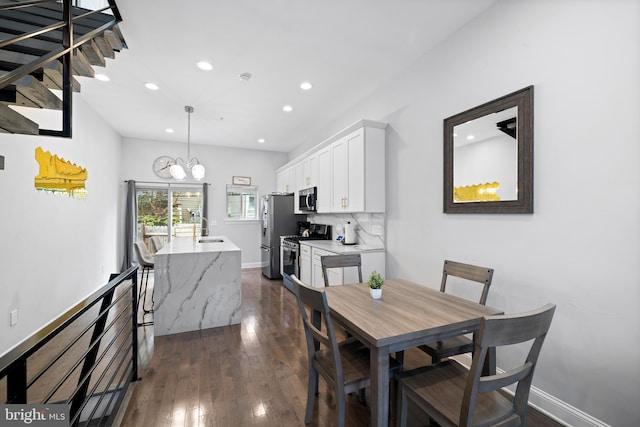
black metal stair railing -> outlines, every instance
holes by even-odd
[[[137,277],[138,267],[132,267],[120,274],[113,274],[107,284],[22,342],[0,358],[0,384],[4,385],[4,390],[0,390],[0,396],[5,395],[4,401],[8,404],[65,404],[69,406],[70,426],[112,425],[131,382],[138,380],[137,291]]]
[[[112,28],[123,19],[114,0],[108,0],[109,6],[95,10],[87,10],[72,6],[72,0],[62,0],[62,12],[59,20],[39,27],[34,27],[30,30],[0,41],[0,50],[27,40],[38,39],[52,40],[56,42],[57,47],[50,49],[45,53],[5,74],[0,76],[0,90],[23,77],[36,72],[52,61],[60,60],[62,64],[62,130],[40,129],[38,134],[70,138],[72,134],[72,97],[73,83],[72,70],[73,52],[88,41]],[[16,1],[0,2],[0,18],[4,17],[8,20],[20,19],[17,11],[24,11],[29,12],[35,8],[55,5],[51,10],[59,9],[60,1],[56,0],[26,0]],[[75,25],[84,27],[82,31],[73,30]],[[111,15],[102,13],[111,10]]]

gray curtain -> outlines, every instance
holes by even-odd
[[[208,219],[209,221],[208,210],[208,188],[209,184],[205,183],[204,182],[202,192],[202,201],[203,205],[202,212],[202,217],[207,219],[207,221],[201,220],[201,236],[205,236],[205,230],[209,230],[209,226]]]
[[[134,180],[129,180],[127,183],[127,189],[125,209],[124,240],[123,260],[121,268],[121,272],[132,266],[134,260],[133,249],[133,245],[136,234],[137,220],[136,222],[137,209],[136,184]]]

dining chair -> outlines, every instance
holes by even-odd
[[[159,236],[150,236],[150,242],[153,255],[154,254],[160,250],[164,245],[164,242],[163,237]]]
[[[135,242],[134,245],[138,263],[142,268],[142,273],[138,298],[139,304],[141,303],[144,314],[153,312],[153,308],[148,310],[145,308],[145,304],[148,286],[149,274],[154,267],[154,259],[147,249],[146,245],[142,242]],[[143,280],[144,282],[144,292],[143,289]],[[152,295],[152,303],[153,301],[153,293]],[[146,273],[146,281],[145,278],[145,271]]]
[[[489,268],[447,260],[444,263],[440,291],[445,293],[447,284],[448,277],[452,276],[483,285],[483,289],[479,301],[480,304],[485,305],[492,279],[494,270]],[[447,357],[455,355],[473,352],[474,348],[473,340],[464,335],[460,335],[424,345],[419,346],[420,349],[430,355],[432,359],[432,363],[437,363]]]
[[[396,374],[399,388],[397,426],[406,427],[408,399],[413,402],[442,427],[463,426],[526,426],[527,420],[528,398],[534,372],[543,342],[549,329],[555,310],[555,305],[548,304],[535,310],[521,314],[489,316],[482,319],[471,365],[468,369],[453,358],[434,365],[429,365]],[[488,349],[517,344],[528,342],[528,353],[521,363],[505,372],[494,375],[483,375],[483,366]],[[514,399],[509,398],[499,390],[510,385],[516,385]]]
[[[322,270],[325,286],[329,286],[329,279],[327,273],[327,269],[336,268],[356,267],[358,272],[359,283],[363,283],[361,254],[345,254],[343,255],[326,255],[321,257]]]
[[[346,394],[364,390],[370,383],[370,356],[369,349],[353,337],[341,341],[337,340],[325,291],[309,287],[299,280],[295,275],[291,275],[293,292],[296,296],[303,323],[307,346],[309,366],[308,379],[308,391],[305,418],[305,424],[311,423],[320,374],[334,390],[336,406],[336,425],[340,427],[345,426]],[[390,378],[402,366],[394,359],[390,357]]]

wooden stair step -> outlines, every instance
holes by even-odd
[[[112,30],[105,30],[104,33],[105,38],[107,39],[114,50],[119,52],[123,49],[124,45],[119,30],[114,31],[118,26],[114,26]]]
[[[0,131],[6,133],[20,134],[37,135],[39,134],[39,125],[15,111],[6,105],[0,104]]]
[[[47,88],[57,90],[63,90],[63,67],[61,61],[53,61],[43,66],[43,78],[42,82]],[[72,76],[72,88],[73,92],[80,92],[81,88],[81,84]]]
[[[11,71],[21,66],[38,59],[38,57],[33,55],[23,54],[6,50],[0,50],[0,70]],[[87,77],[94,77],[95,73],[91,65],[88,61],[85,55],[76,49],[74,52],[72,63],[72,73],[75,75]]]
[[[110,43],[104,34],[97,36],[93,39],[98,47],[104,58],[115,59],[115,52]]]
[[[0,90],[0,102],[34,108],[40,108],[56,110],[61,110],[63,105],[62,100],[53,93],[42,83],[32,75],[28,75],[21,78],[11,84]],[[7,74],[0,71],[0,76]]]
[[[102,54],[100,49],[97,44],[93,39],[89,41],[84,43],[80,48],[81,52],[85,55],[87,59],[90,64],[96,66],[105,67],[106,65],[105,57]]]

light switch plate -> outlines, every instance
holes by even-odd
[[[18,322],[18,311],[17,309],[10,311],[10,326],[13,326],[17,324]]]

